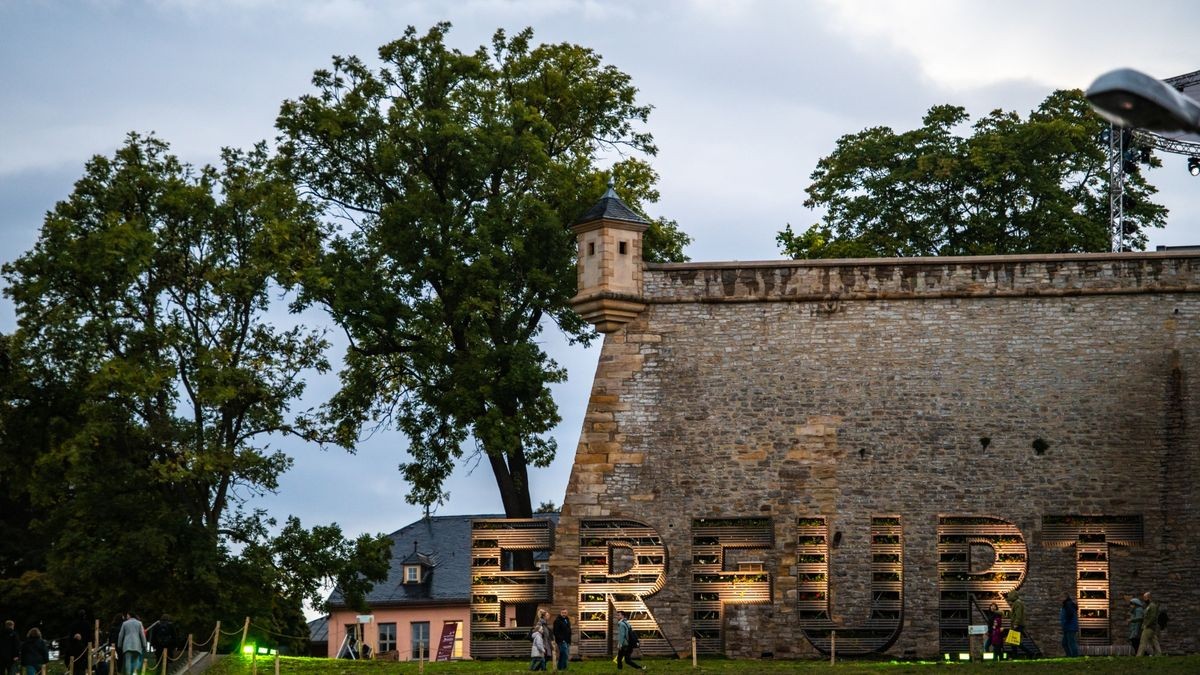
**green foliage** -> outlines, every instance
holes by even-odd
[[[604,148],[653,154],[652,137],[636,128],[647,119],[650,107],[638,104],[630,78],[587,49],[572,44],[532,45],[530,29],[510,37],[499,30],[490,45],[466,54],[445,46],[449,24],[439,24],[421,36],[410,26],[402,38],[380,48],[377,71],[355,57],[334,57],[332,69],[314,73],[316,92],[284,103],[277,121],[282,162],[297,181],[327,204],[343,226],[328,239],[319,259],[300,275],[301,302],[323,305],[351,340],[338,392],[325,409],[325,420],[343,445],[355,444],[367,422],[389,424],[408,436],[411,460],[400,467],[411,488],[407,501],[428,506],[445,501],[444,482],[465,453],[482,453],[493,470],[507,516],[530,516],[528,466],[547,466],[557,451],[547,434],[560,419],[548,385],[564,380],[566,374],[543,350],[538,336],[552,322],[573,341],[589,342],[595,334],[567,305],[575,289],[575,241],[567,226],[602,195],[607,174],[595,166]],[[645,163],[626,158],[611,168],[631,206],[656,199],[654,173]],[[688,239],[671,220],[659,220],[649,238],[648,260],[680,259]]]
[[[162,140],[132,134],[113,157],[93,157],[71,195],[48,213],[34,248],[2,268],[19,317],[17,334],[0,338],[0,451],[6,500],[15,507],[0,514],[4,530],[25,527],[21,550],[0,549],[0,605],[40,594],[42,603],[64,598],[57,611],[65,615],[80,606],[107,614],[134,607],[147,616],[167,610],[185,625],[207,628],[215,618],[250,614],[274,625],[303,626],[300,601],[317,599],[317,583],[352,577],[351,567],[380,578],[376,543],[344,543],[336,526],[307,531],[291,520],[276,540],[267,534],[274,521],[243,507],[248,496],[274,490],[292,460],[269,443],[283,433],[319,441],[306,415],[288,412],[304,388],[303,373],[326,370],[322,335],[299,328],[277,329],[265,321],[273,283],[286,282],[305,261],[293,251],[317,247],[321,230],[311,207],[271,170],[265,148],[223,152],[221,166],[196,169],[180,162]],[[313,556],[301,566],[293,557],[296,549]]]
[[[1109,250],[1106,148],[1098,139],[1105,124],[1091,109],[1079,90],[1054,91],[1026,118],[997,109],[973,124],[967,137],[958,132],[969,120],[964,108],[946,105],[930,108],[920,128],[898,134],[884,126],[841,137],[833,154],[820,160],[807,190],[806,207],[826,209],[823,221],[798,234],[788,225],[776,238],[784,253],[793,258],[891,257],[1101,251]],[[1128,176],[1125,211],[1132,248],[1145,248],[1147,228],[1164,226],[1166,209],[1150,200],[1155,191],[1138,169]]]

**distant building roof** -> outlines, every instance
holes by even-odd
[[[409,604],[445,604],[470,603],[471,520],[487,518],[503,518],[503,515],[464,515],[460,516],[434,516],[417,521],[389,535],[392,540],[392,554],[387,579],[375,585],[367,594],[367,603],[372,606],[393,606]],[[405,563],[410,565],[419,563],[428,567],[420,584],[405,584],[403,570]],[[346,604],[340,590],[335,588],[329,596],[330,608],[345,608]],[[535,518],[548,518],[557,523],[558,513],[550,514],[535,514]],[[535,554],[535,559],[547,559],[549,552]]]
[[[598,202],[574,222],[575,225],[603,219],[631,222],[649,225],[649,221],[631,209],[618,198],[611,184],[608,189]]]
[[[309,641],[315,643],[328,642],[328,622],[329,616],[327,615],[308,622],[309,636]]]

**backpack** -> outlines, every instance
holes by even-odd
[[[635,630],[631,627],[629,631],[628,644],[629,648],[637,648],[640,642],[637,634]]]
[[[1160,609],[1157,618],[1157,629],[1161,630],[1166,628],[1168,623],[1168,616],[1165,610]]]

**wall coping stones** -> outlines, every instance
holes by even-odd
[[[786,302],[894,299],[898,300],[961,297],[1004,297],[1108,295],[1147,293],[1200,293],[1200,250],[1151,252],[1013,255],[870,259],[753,261],[647,264],[643,299],[650,304],[733,302]]]

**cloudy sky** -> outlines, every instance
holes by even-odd
[[[0,0],[0,261],[11,261],[34,244],[44,213],[68,194],[89,155],[113,152],[128,131],[155,132],[193,165],[214,161],[221,146],[243,146],[274,137],[273,123],[281,101],[310,92],[311,71],[328,65],[333,54],[373,57],[378,46],[398,37],[410,23],[422,32],[438,20],[454,22],[449,41],[466,51],[486,42],[498,26],[513,31],[532,25],[539,41],[570,41],[590,47],[633,76],[643,101],[656,107],[649,123],[660,150],[653,163],[661,175],[662,200],[650,212],[676,219],[696,240],[688,252],[694,260],[778,259],[774,236],[787,222],[804,229],[819,217],[802,206],[808,175],[841,135],[877,125],[911,129],[932,104],[963,104],[974,117],[998,107],[1026,113],[1055,88],[1084,88],[1101,72],[1128,65],[1164,78],[1200,69],[1193,32],[1200,23],[1200,4],[1189,2],[938,1],[490,0],[369,2],[365,0],[79,0],[75,2]],[[379,432],[354,455],[283,441],[297,461],[278,494],[258,501],[279,517],[294,512],[307,524],[338,521],[351,533],[393,531],[422,515],[402,500],[406,488],[395,468],[405,458],[403,437]],[[535,473],[534,499],[561,503],[599,348],[566,347],[554,334],[546,335],[547,348],[569,371],[570,381],[555,390],[564,421],[554,432],[561,450],[553,466]],[[1200,244],[1200,181],[1185,172],[1186,158],[1168,155],[1150,177],[1171,212],[1167,228],[1152,234],[1151,245]],[[455,474],[443,514],[498,512],[501,506],[485,465]],[[313,378],[306,405],[317,405],[332,392],[333,378]],[[0,331],[12,331],[16,320],[10,301],[0,301]],[[324,315],[314,312],[299,319],[324,326]]]

